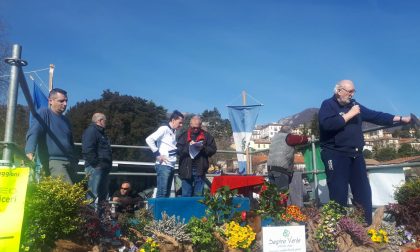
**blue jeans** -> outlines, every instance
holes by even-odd
[[[88,189],[90,192],[87,197],[94,200],[98,199],[98,204],[100,204],[105,201],[106,201],[108,194],[109,180],[109,176],[110,168],[95,168],[91,166],[89,166],[85,168],[86,176],[88,176]]]
[[[156,198],[168,197],[170,196],[171,188],[172,183],[174,175],[174,168],[166,165],[156,164],[155,167],[157,175],[157,193]]]
[[[182,179],[182,197],[201,196],[202,196],[204,187],[205,180],[205,176],[203,175],[197,175],[195,167],[193,167],[192,170],[192,175],[190,179]]]

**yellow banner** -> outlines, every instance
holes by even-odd
[[[6,251],[8,252],[19,251],[19,247],[20,241],[22,224],[24,212],[24,207],[28,180],[29,176],[30,168],[24,167],[18,168],[0,167],[0,251]]]

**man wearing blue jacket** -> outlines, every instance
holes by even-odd
[[[26,140],[25,152],[29,160],[33,160],[36,149],[38,147],[39,152],[46,156],[46,162],[43,162],[43,169],[48,177],[50,174],[51,176],[62,177],[64,181],[71,183],[74,177],[74,168],[75,164],[74,153],[74,144],[71,126],[69,121],[63,114],[66,110],[68,98],[67,97],[67,92],[62,89],[56,88],[51,90],[48,98],[49,108],[41,108],[34,117],[36,118],[27,133]]]
[[[354,199],[354,203],[361,205],[364,209],[366,222],[370,225],[372,222],[372,201],[371,190],[367,174],[366,166],[363,154],[364,140],[362,128],[362,122],[365,121],[379,125],[387,125],[391,126],[395,123],[409,123],[411,119],[409,116],[400,116],[371,110],[363,106],[352,99],[355,93],[355,88],[352,80],[342,80],[336,84],[334,91],[334,96],[328,99],[324,100],[319,111],[319,116],[321,156],[323,162],[326,168],[327,182],[330,199],[335,201],[341,205],[346,206],[348,199],[348,185],[350,184],[351,189]]]
[[[88,189],[93,194],[91,198],[97,199],[97,203],[101,205],[106,201],[108,193],[109,173],[112,167],[112,150],[107,135],[105,134],[106,120],[106,116],[102,113],[95,113],[92,117],[92,122],[85,130],[82,136],[82,151],[85,162],[85,171],[88,178]]]

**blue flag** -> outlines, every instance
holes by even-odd
[[[48,97],[42,90],[38,84],[34,81],[33,82],[33,88],[32,97],[34,104],[33,104],[36,111],[37,111],[41,108],[46,107],[48,107]],[[39,181],[42,163],[42,161],[39,157],[44,155],[40,155],[40,151],[37,146],[35,157],[36,155],[35,162],[35,177],[37,181]],[[30,117],[30,122],[29,120],[30,127],[33,123],[33,120],[35,120],[31,112]]]
[[[33,104],[36,111],[43,107],[48,107],[48,99],[47,95],[43,92],[39,85],[34,81],[33,82],[33,89],[32,96],[34,104]],[[31,126],[32,122],[34,119],[31,113],[30,118],[30,124]]]
[[[246,105],[244,106],[228,106],[229,116],[232,128],[234,140],[237,152],[245,152],[248,147],[251,138],[252,132],[255,126],[258,116],[261,105]],[[246,173],[246,155],[238,153],[237,156],[238,159],[239,173],[242,174]]]

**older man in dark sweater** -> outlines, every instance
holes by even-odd
[[[74,144],[71,126],[69,121],[63,114],[66,109],[67,108],[67,91],[57,88],[51,90],[49,97],[49,108],[44,108],[40,109],[35,117],[36,118],[27,133],[25,151],[27,156],[30,160],[34,160],[34,154],[38,146],[39,153],[42,153],[46,160],[46,162],[42,162],[44,171],[45,171],[47,176],[49,175],[63,178],[67,182],[71,183],[74,175],[74,166],[75,166],[73,153],[74,149]]]
[[[335,201],[341,205],[346,206],[348,199],[348,185],[350,184],[355,203],[361,205],[365,212],[365,220],[369,225],[372,221],[372,201],[370,184],[367,175],[366,166],[362,151],[363,151],[364,141],[362,129],[362,122],[365,121],[380,125],[392,125],[395,123],[409,123],[411,119],[408,115],[405,117],[371,110],[361,105],[353,99],[355,92],[355,88],[353,82],[349,80],[342,80],[336,84],[334,91],[334,96],[328,99],[324,100],[319,111],[320,139],[320,145],[322,149],[321,156],[323,162],[326,168],[327,184],[329,189],[330,199]]]
[[[93,194],[93,198],[97,199],[97,203],[101,205],[106,200],[108,193],[109,173],[112,166],[112,150],[107,136],[105,132],[106,122],[106,116],[102,113],[95,113],[92,117],[92,122],[85,130],[82,136],[82,151],[85,162],[85,171],[88,178],[88,189]]]

